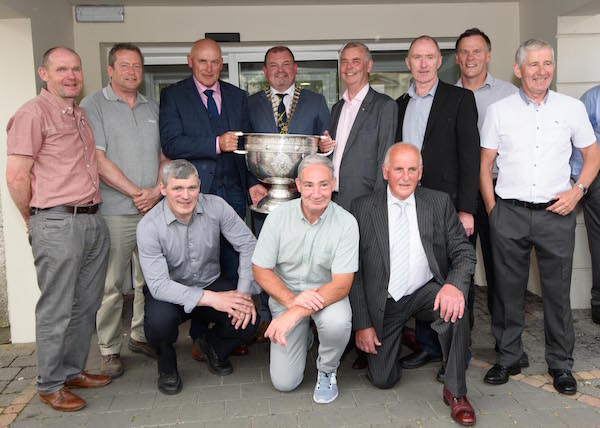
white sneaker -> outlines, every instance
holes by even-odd
[[[333,402],[338,396],[337,377],[335,372],[330,373],[326,373],[322,371],[318,371],[317,382],[314,391],[313,399],[316,403],[321,404],[327,404]]]

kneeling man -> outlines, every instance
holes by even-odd
[[[233,369],[228,357],[233,349],[248,341],[257,329],[255,309],[250,295],[259,291],[253,279],[251,268],[251,257],[257,242],[250,230],[227,202],[215,195],[200,194],[200,182],[196,168],[187,160],[173,160],[164,167],[160,189],[165,198],[143,217],[138,226],[137,239],[141,267],[148,286],[144,288],[145,302],[145,334],[149,344],[155,348],[158,356],[158,389],[165,394],[177,394],[181,389],[181,382],[177,369],[177,360],[173,344],[177,341],[179,325],[190,318],[201,323],[215,325],[196,340],[196,347],[202,352],[211,373],[222,376],[231,374]],[[233,281],[222,277],[219,262],[221,233],[239,253],[239,278],[236,285]]]
[[[474,410],[467,399],[465,374],[470,330],[465,302],[476,263],[475,252],[468,239],[448,194],[417,186],[422,174],[422,161],[418,148],[409,144],[399,142],[388,149],[383,166],[383,175],[388,183],[387,189],[382,189],[354,200],[351,209],[359,224],[360,236],[360,266],[350,293],[357,347],[368,353],[368,377],[374,385],[380,388],[391,388],[400,380],[402,372],[398,359],[400,355],[402,328],[410,317],[429,322],[439,336],[445,368],[444,402],[450,405],[452,418],[464,425],[475,424]]]
[[[269,306],[273,319],[264,335],[271,340],[270,357],[270,374],[274,387],[281,391],[290,391],[299,386],[303,379],[311,332],[310,319],[314,319],[319,337],[318,359],[316,363],[318,375],[313,397],[315,402],[325,404],[334,401],[338,395],[336,373],[341,357],[350,337],[352,316],[348,295],[354,275],[358,268],[358,229],[356,221],[347,211],[330,200],[335,184],[332,162],[328,159],[314,154],[305,158],[298,167],[297,187],[302,197],[280,206],[266,218],[252,259],[254,276],[259,284],[269,295]]]

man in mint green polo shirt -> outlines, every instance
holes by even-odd
[[[301,198],[283,204],[268,216],[262,229],[252,260],[255,280],[270,295],[269,304],[273,319],[264,336],[271,340],[270,372],[273,386],[280,391],[292,391],[303,381],[307,353],[309,348],[310,318],[315,322],[319,337],[318,357],[316,363],[318,375],[313,397],[315,402],[323,404],[333,402],[338,396],[336,373],[341,357],[350,337],[352,316],[348,295],[354,275],[358,268],[358,253],[359,235],[357,223],[353,216],[331,200],[331,195],[335,185],[332,162],[328,159],[314,154],[305,158],[299,166],[296,182]]]

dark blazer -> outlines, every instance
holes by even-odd
[[[303,89],[300,93],[294,115],[292,117],[288,130],[288,134],[321,135],[329,127],[330,121],[330,114],[324,96],[305,89]],[[248,108],[251,128],[252,132],[261,133],[279,133],[273,112],[272,104],[263,91],[259,91],[248,98]]]
[[[479,135],[477,125],[478,115],[474,96],[472,91],[444,83],[440,79],[434,98],[427,124],[421,153],[423,161],[423,173],[421,181],[423,186],[448,193],[457,211],[462,211],[474,214],[479,185],[480,146]],[[403,141],[402,131],[406,109],[411,97],[406,93],[396,100],[398,107],[398,124],[396,136],[396,141]]]
[[[382,337],[384,315],[387,297],[390,272],[390,257],[387,194],[387,189],[382,189],[356,199],[352,203],[351,212],[357,220],[360,234],[359,255],[359,270],[355,275],[349,295],[353,314],[353,330],[357,330],[374,327],[378,337]],[[471,276],[475,271],[476,257],[475,252],[467,237],[448,194],[418,186],[415,191],[417,218],[419,232],[426,256],[435,281],[442,285],[449,283],[459,288],[467,299]]]
[[[197,168],[201,182],[201,189],[202,193],[208,193],[212,184],[217,160],[216,145],[216,137],[226,131],[239,131],[246,132],[250,129],[247,110],[247,96],[246,92],[230,84],[219,80],[221,91],[222,103],[218,129],[213,127],[209,118],[207,109],[204,105],[191,75],[186,79],[169,86],[162,90],[160,100],[159,124],[162,150],[165,156],[172,159],[187,159]],[[235,162],[236,170],[226,173],[239,175],[244,192],[258,181],[249,174],[246,167],[244,156],[235,155]]]
[[[361,105],[346,143],[341,162],[339,176],[339,192],[336,202],[348,211],[352,201],[356,197],[372,192],[375,188],[384,187],[385,183],[383,178],[382,167],[386,151],[394,142],[397,125],[397,104],[388,96],[377,92],[370,88]],[[345,100],[341,100],[332,107],[330,136],[335,139],[340,116]]]

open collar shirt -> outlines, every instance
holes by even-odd
[[[421,96],[417,94],[414,81],[410,86],[408,92],[410,99],[407,105],[403,122],[403,126],[402,133],[404,142],[406,142],[416,146],[421,151],[430,113],[439,82],[438,78],[433,87],[425,94]]]
[[[183,306],[186,313],[192,312],[204,293],[204,289],[213,283],[221,274],[219,259],[221,233],[239,254],[239,275],[237,291],[248,294],[254,294],[259,291],[252,274],[251,259],[257,240],[243,221],[223,199],[215,195],[200,194],[190,222],[185,224],[178,220],[169,207],[166,198],[160,202],[141,219],[137,231],[137,239],[140,262],[148,288],[155,299]]]
[[[579,148],[590,146],[596,139],[583,104],[579,100],[549,90],[540,105],[529,99],[522,90],[493,104],[488,108],[481,135],[481,147],[497,151],[498,178],[495,190],[499,197],[506,199],[514,199],[534,203],[546,203],[554,199],[556,195],[571,188],[569,159],[572,151],[571,144]]]

